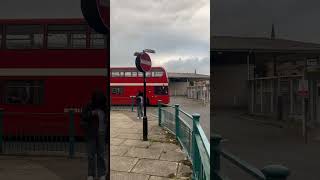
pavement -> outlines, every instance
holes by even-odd
[[[135,113],[127,112],[113,111],[111,114],[111,140],[110,145],[111,153],[111,179],[120,180],[156,180],[179,179],[190,179],[191,173],[190,163],[181,149],[176,143],[175,139],[166,131],[158,127],[157,121],[154,117],[149,117],[148,126],[149,132],[148,141],[142,141],[142,120],[136,119]],[[26,156],[0,155],[0,179],[9,180],[77,180],[86,179],[87,169],[87,158],[79,156],[73,159],[68,159],[67,157],[51,156]]]
[[[269,164],[282,164],[290,169],[290,175],[288,179],[293,180],[302,180],[300,179],[316,180],[320,180],[319,168],[320,154],[320,142],[317,136],[310,136],[307,145],[304,140],[304,139],[301,135],[301,129],[293,128],[285,126],[279,126],[275,124],[266,123],[258,119],[257,120],[251,117],[251,119],[244,119],[242,116],[244,112],[237,110],[226,110],[220,109],[213,112],[213,128],[211,133],[219,134],[223,137],[222,148],[232,153],[241,159],[260,169]],[[222,173],[227,175],[231,179],[249,180],[254,179],[230,163],[230,162],[222,158]]]

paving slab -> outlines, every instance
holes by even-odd
[[[172,143],[167,143],[155,142],[151,144],[150,147],[150,148],[154,148],[158,149],[159,148],[163,150],[164,151],[175,151],[180,149],[181,148],[177,145]]]
[[[122,172],[115,171],[111,171],[111,174],[110,179],[113,180],[148,180],[150,176],[148,175],[132,173]]]
[[[142,140],[142,134],[138,134],[126,133],[120,133],[122,134],[117,134],[119,135],[115,137],[118,138],[129,139]]]
[[[126,146],[121,146],[111,145],[110,148],[110,152],[111,156],[115,155],[116,156],[121,156],[128,152],[128,150],[132,147]]]
[[[112,145],[119,145],[125,141],[126,139],[115,138],[111,138],[110,143]]]
[[[136,165],[133,169],[132,172],[145,174],[149,174],[151,175],[165,177],[174,176],[176,175],[178,163],[176,162],[163,161],[159,160],[140,159]]]
[[[112,170],[119,171],[131,172],[130,171],[136,164],[139,159],[137,158],[128,157],[116,156],[111,156],[111,165],[110,169]]]
[[[155,176],[151,176],[149,180],[170,180],[170,178],[161,177]]]
[[[186,159],[186,155],[180,150],[176,150],[172,151],[170,150],[168,151],[164,151],[161,153],[160,160],[164,160],[178,162],[182,160],[185,160]]]
[[[139,148],[133,147],[135,148],[131,148],[125,155],[125,156],[134,157],[150,159],[159,159],[162,151],[161,149],[157,149],[143,148]]]
[[[136,140],[128,139],[126,140],[121,144],[124,146],[128,146],[137,147],[144,148],[149,147],[151,146],[151,142],[147,141]]]

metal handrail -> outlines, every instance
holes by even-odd
[[[260,180],[265,180],[265,177],[263,173],[258,169],[252,166],[246,162],[241,160],[237,157],[230,153],[224,150],[221,150],[220,153],[223,157],[231,162],[235,165],[243,170],[252,176]]]
[[[184,111],[180,109],[178,110],[187,116],[192,119],[193,117],[191,115]]]
[[[256,179],[261,180],[286,180],[289,175],[290,174],[289,169],[284,166],[280,165],[269,165],[260,170],[256,168],[232,154],[221,148],[220,143],[222,139],[221,136],[217,135],[213,135],[210,139],[212,148],[213,150],[212,159],[212,163],[211,163],[213,171],[213,180],[221,180],[225,179],[221,176],[220,165],[220,157],[223,157],[236,166],[250,175]]]
[[[207,138],[206,137],[206,136],[200,124],[197,124],[197,129],[200,135],[202,143],[203,143],[205,148],[208,155],[210,156],[210,144]]]
[[[200,118],[200,114],[193,114],[192,116],[186,112],[180,109],[178,104],[174,105],[167,105],[175,109],[174,113],[170,112],[171,115],[169,117],[167,113],[162,113],[169,111],[162,107],[163,104],[159,101],[158,104],[159,116],[158,114],[159,122],[159,126],[168,129],[171,133],[175,134],[177,141],[181,144],[182,148],[187,154],[188,158],[190,159],[192,163],[193,175],[193,179],[202,180],[210,180],[210,144],[199,122]],[[191,119],[193,123],[192,126],[183,119],[180,115],[180,113]],[[172,127],[172,124],[175,124],[175,128]],[[183,130],[182,126],[186,127]],[[164,122],[161,121],[164,118]],[[167,116],[168,117],[162,117],[163,116]],[[172,120],[172,115],[174,117]],[[190,133],[192,134],[190,137]]]

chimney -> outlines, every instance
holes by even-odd
[[[274,24],[272,24],[271,37],[272,41],[273,40],[275,39],[275,35]]]
[[[195,70],[195,74],[197,74],[196,69]]]

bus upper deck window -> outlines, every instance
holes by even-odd
[[[43,26],[39,25],[9,25],[7,26],[6,35],[6,47],[9,49],[35,49],[42,48],[43,46]]]
[[[112,71],[112,77],[120,77],[120,72],[116,71]]]
[[[124,72],[124,76],[127,77],[132,77],[132,73],[130,72]]]
[[[76,25],[48,25],[48,48],[52,49],[77,48],[86,48],[86,25],[83,25],[80,24]]]
[[[154,73],[154,77],[162,77],[163,76],[163,72],[161,71],[155,71]]]

